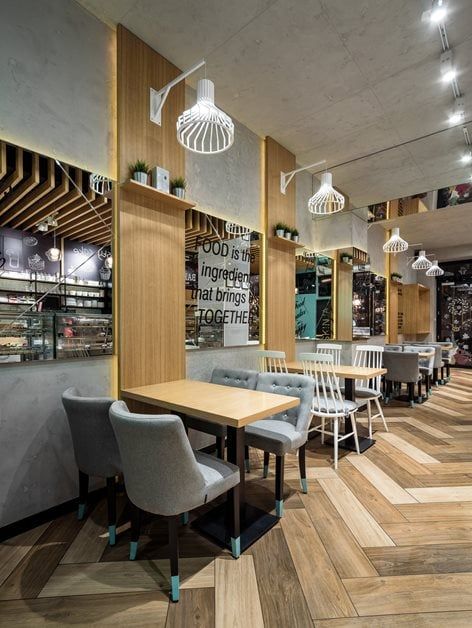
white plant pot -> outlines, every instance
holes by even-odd
[[[185,197],[185,188],[173,188],[172,190],[172,194],[179,198],[184,199]]]
[[[134,172],[133,175],[133,179],[138,182],[145,185],[148,183],[148,174],[144,172]]]
[[[292,235],[292,240],[295,242],[299,242],[299,235]]]
[[[283,229],[281,230],[276,230],[276,236],[279,237],[284,237],[284,231]]]
[[[292,236],[291,232],[285,232],[285,238],[290,240],[291,238],[291,234]]]

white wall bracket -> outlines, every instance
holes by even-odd
[[[174,79],[158,91],[150,87],[150,120],[157,125],[161,125],[161,115],[163,107],[170,91],[173,87],[206,64],[205,60],[203,59],[197,63]]]
[[[291,181],[296,174],[314,167],[320,166],[326,163],[326,159],[321,161],[317,162],[307,166],[301,167],[297,169],[287,173],[281,171],[280,176],[280,190],[282,194],[286,195],[286,190]]]

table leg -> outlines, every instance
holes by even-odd
[[[364,435],[366,429],[358,425],[358,432],[359,448],[361,453],[365,451],[375,443],[375,440]],[[346,378],[345,381],[345,400],[355,401],[355,380]],[[339,448],[351,451],[356,452],[354,437],[352,436],[339,442]],[[350,417],[347,417],[345,421],[345,427],[346,433],[352,432],[352,422]]]
[[[235,514],[232,507],[232,497],[239,495],[240,526],[240,550],[244,551],[275,525],[279,520],[276,516],[246,502],[245,495],[244,432],[244,428],[236,428],[227,426],[227,460],[240,468],[240,484],[234,488],[228,496],[228,502],[217,506],[194,521],[192,525],[201,532],[223,547],[231,549],[228,524],[231,518]]]

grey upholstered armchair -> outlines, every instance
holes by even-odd
[[[72,387],[63,392],[62,400],[69,424],[72,438],[75,458],[79,473],[79,495],[78,518],[82,519],[85,515],[89,481],[90,476],[105,478],[107,485],[109,539],[110,546],[116,543],[116,491],[115,476],[122,471],[120,455],[114,432],[109,419],[109,409],[114,400],[110,398],[83,397],[76,388]]]
[[[397,383],[401,384],[406,382],[408,389],[408,400],[411,406],[414,406],[414,398],[415,386],[421,378],[419,367],[419,353],[409,352],[383,351],[383,365],[387,370],[385,377],[386,386],[385,403],[388,403],[393,394],[393,384]]]
[[[258,373],[254,370],[240,369],[214,368],[211,378],[211,383],[216,384],[254,390],[256,387]],[[217,450],[217,456],[223,460],[224,456],[226,433],[226,427],[218,424],[191,416],[186,416],[185,421],[186,427],[212,435],[216,436]]]
[[[186,516],[189,511],[200,506],[233,489],[240,481],[239,468],[212,456],[192,450],[181,419],[175,415],[144,415],[131,413],[124,402],[118,401],[110,407],[110,417],[117,439],[123,463],[124,478],[128,497],[133,507],[131,529],[130,559],[136,558],[139,536],[140,511],[144,511],[168,517],[171,571],[171,599],[176,602],[179,598],[178,545],[178,517]],[[231,511],[229,515],[231,543],[234,557],[238,558],[240,550],[239,504],[232,490],[228,504]]]
[[[312,378],[302,375],[298,375],[275,373],[259,373],[256,390],[272,393],[300,397],[300,405],[287,411],[259,421],[252,423],[245,428],[245,445],[262,450],[266,454],[274,453],[276,457],[276,513],[280,518],[283,513],[283,497],[284,457],[287,452],[298,450],[301,483],[303,491],[307,491],[305,460],[305,448],[311,416],[311,409],[314,392],[314,383]]]

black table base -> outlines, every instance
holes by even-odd
[[[276,516],[250,504],[245,504],[241,516],[240,546],[242,553],[274,526],[280,520]],[[227,522],[228,512],[226,503],[222,503],[195,520],[191,525],[202,534],[220,546],[231,550],[231,544],[228,532],[228,527]]]

